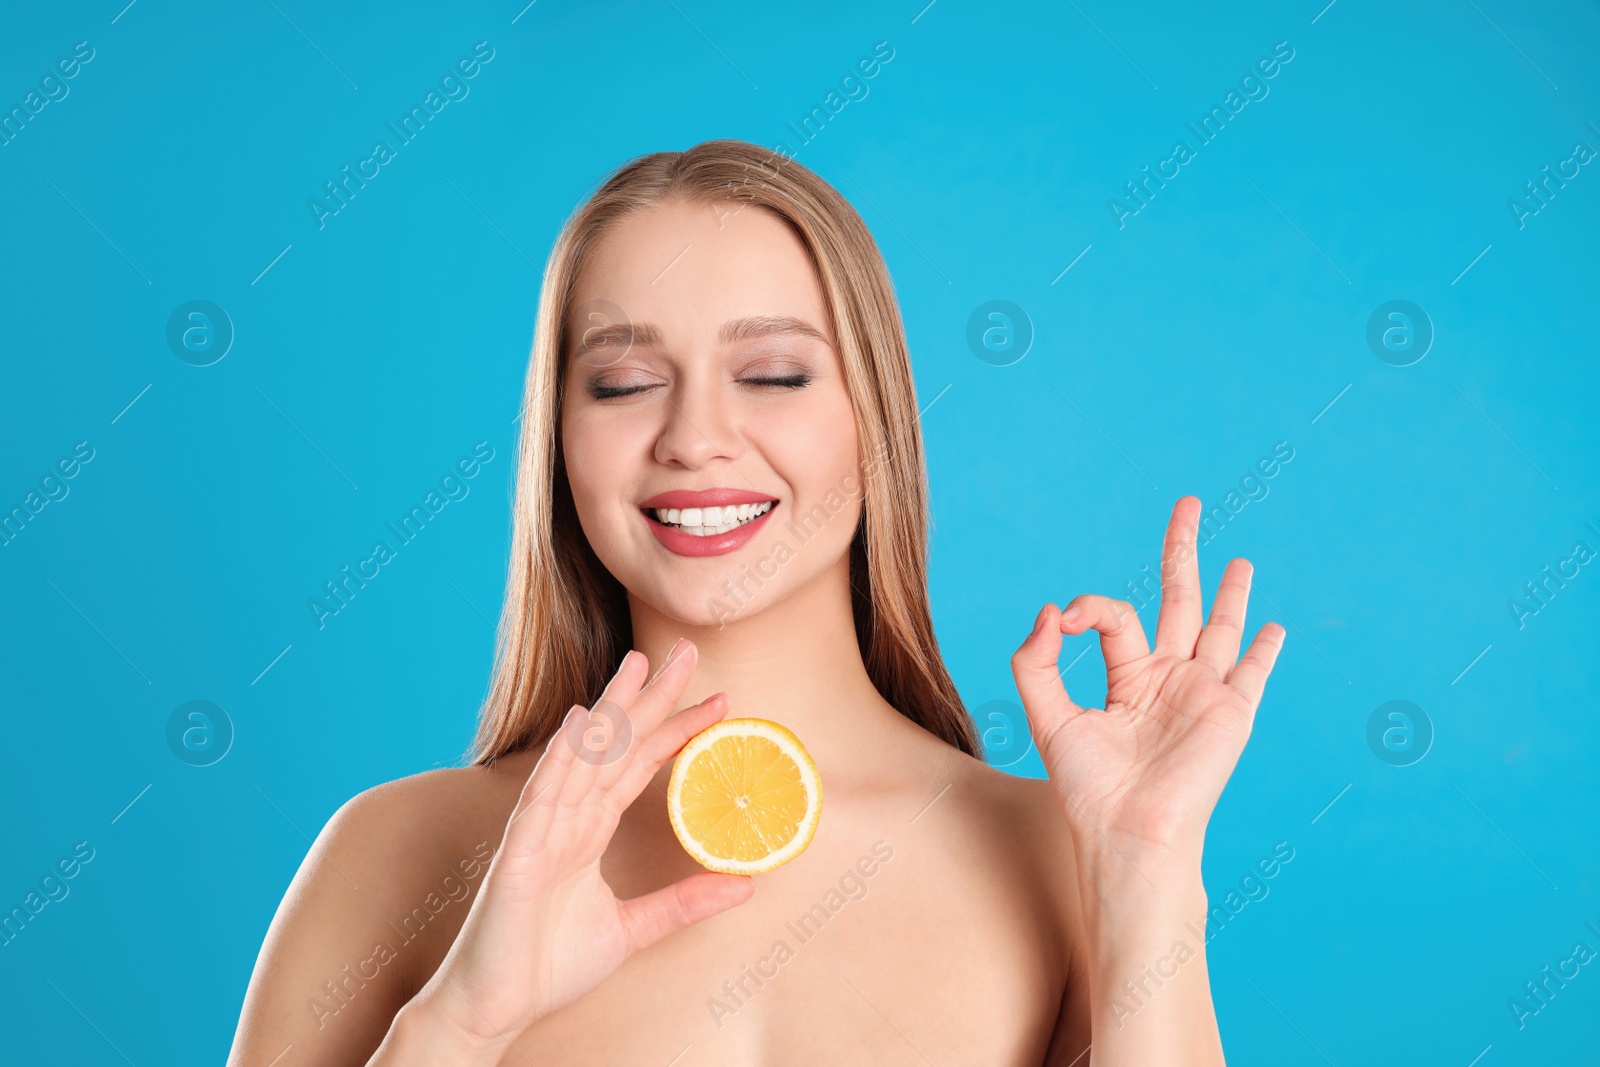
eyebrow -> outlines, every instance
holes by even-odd
[[[831,343],[823,333],[805,321],[791,316],[752,316],[726,322],[719,331],[718,342],[725,345],[771,336],[801,336],[810,338],[831,347]],[[663,346],[663,336],[659,328],[649,323],[623,323],[582,332],[587,339],[582,349],[616,345],[659,348]]]
[[[774,335],[795,335],[809,337],[824,344],[829,344],[827,337],[807,322],[794,317],[782,316],[756,316],[731,321],[725,324],[719,333],[719,342],[729,344]]]

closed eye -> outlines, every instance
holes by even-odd
[[[789,375],[775,376],[748,377],[738,380],[744,384],[778,389],[791,390],[805,387],[811,383],[812,375],[798,372]],[[600,384],[592,385],[588,391],[596,401],[633,395],[655,388],[655,383],[621,386],[612,386]]]
[[[740,379],[742,382],[787,389],[795,389],[803,387],[809,384],[812,376],[804,373],[796,373],[791,375],[768,377],[760,377]]]
[[[594,399],[601,400],[632,395],[654,387],[650,384],[626,386],[609,386],[596,384],[590,387],[590,394]]]

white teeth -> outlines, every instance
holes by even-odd
[[[674,509],[652,509],[653,515],[664,524],[671,525],[693,536],[712,536],[729,532],[769,511],[776,501],[766,501],[759,504],[728,505],[717,507]]]

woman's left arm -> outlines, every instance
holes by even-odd
[[[1284,628],[1269,623],[1239,658],[1252,571],[1248,561],[1236,558],[1226,567],[1209,619],[1203,626],[1196,543],[1201,501],[1188,495],[1175,504],[1163,548],[1161,603],[1153,652],[1130,603],[1094,595],[1078,596],[1062,611],[1046,603],[1030,636],[1012,657],[1012,668],[1034,737],[1070,832],[1075,857],[1083,944],[1077,983],[1087,990],[1094,1067],[1221,1065],[1224,1060],[1207,974],[1204,935],[1207,905],[1199,867],[1206,824],[1247,740],[1261,695],[1284,639]],[[1057,665],[1064,633],[1077,634],[1097,630],[1107,669],[1106,709],[1083,709],[1070,700]]]

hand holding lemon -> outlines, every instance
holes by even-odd
[[[437,971],[401,1014],[433,1047],[476,1051],[488,1062],[506,1040],[596,987],[629,957],[667,935],[747,901],[754,891],[749,875],[770,871],[799,855],[811,841],[820,818],[823,791],[816,766],[794,735],[777,723],[749,718],[725,720],[729,699],[721,692],[672,715],[698,660],[695,645],[680,639],[652,679],[645,655],[631,650],[595,704],[595,715],[609,722],[598,730],[589,710],[574,705],[546,746],[526,783],[461,931]],[[675,755],[668,806],[672,827],[688,852],[707,869],[641,897],[619,901],[600,873],[600,860],[624,812]]]

